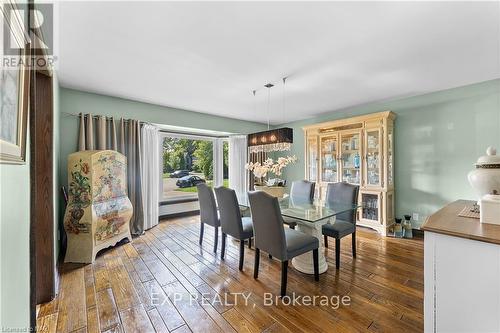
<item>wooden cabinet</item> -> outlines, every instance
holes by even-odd
[[[372,228],[386,236],[388,228],[394,221],[394,137],[393,133],[395,114],[389,111],[385,111],[368,115],[322,123],[304,127],[305,141],[306,179],[317,183],[317,196],[321,199],[325,198],[326,188],[329,183],[339,182],[343,181],[360,186],[359,200],[363,206],[358,213],[358,224]]]
[[[127,195],[127,162],[125,156],[115,151],[103,150],[99,151],[81,151],[68,155],[68,172],[69,198],[64,219],[64,226],[68,239],[68,245],[64,262],[87,263],[93,263],[98,251],[113,245],[125,238],[132,240],[129,227],[129,222],[133,213],[133,207]]]

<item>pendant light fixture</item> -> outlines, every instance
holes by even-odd
[[[267,123],[268,125],[268,130],[260,132],[248,134],[248,146],[251,153],[283,151],[289,151],[293,142],[293,129],[285,127],[271,130],[269,116],[270,118],[270,89],[275,86],[271,83],[267,83],[264,87],[268,89],[267,113],[268,119]],[[283,92],[283,117],[285,113],[285,108],[284,89]],[[283,90],[285,84],[286,78],[283,78]],[[255,89],[253,93],[255,99],[256,94]]]

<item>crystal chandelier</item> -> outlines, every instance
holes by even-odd
[[[264,87],[268,88],[268,100],[267,104],[268,120],[268,130],[260,132],[248,134],[248,145],[250,153],[254,153],[267,152],[265,153],[274,152],[289,151],[293,142],[293,129],[287,127],[270,130],[269,119],[270,90],[274,85],[268,82]],[[283,93],[283,116],[284,112],[284,90]],[[286,78],[283,78],[283,88],[285,84]],[[253,93],[255,98],[256,91],[254,89]]]
[[[269,130],[261,132],[253,133],[248,135],[248,145],[251,153],[265,152],[282,151],[289,151],[293,142],[293,128],[279,128],[277,129]]]

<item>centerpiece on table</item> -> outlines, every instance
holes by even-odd
[[[257,190],[263,191],[273,196],[281,198],[284,197],[286,181],[278,178],[270,179],[266,180],[265,177],[269,174],[273,174],[278,177],[282,175],[282,170],[290,164],[297,162],[297,157],[295,156],[279,157],[276,162],[271,158],[266,159],[263,163],[258,162],[254,163],[250,162],[245,165],[245,168],[253,173],[255,180],[254,188]]]

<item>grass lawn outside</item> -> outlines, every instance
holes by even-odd
[[[197,190],[196,186],[191,186],[193,187],[179,188],[175,189],[175,191],[186,192],[196,193],[197,191]],[[228,179],[224,179],[223,181],[223,185],[224,187],[228,187],[229,183]],[[205,183],[210,187],[213,187],[213,180],[209,180]]]
[[[166,172],[168,173],[163,173],[163,178],[170,178],[170,173]]]

